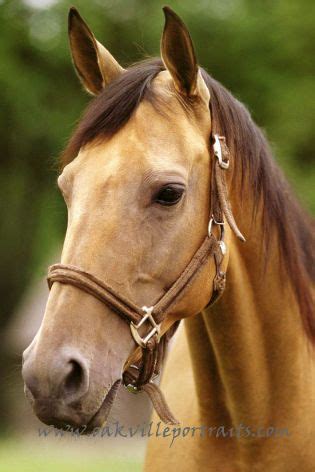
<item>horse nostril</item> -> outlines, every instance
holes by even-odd
[[[78,352],[67,349],[62,352],[55,353],[54,357],[45,363],[42,358],[36,357],[32,357],[25,361],[22,371],[23,376],[26,387],[26,393],[30,396],[34,397],[34,401],[58,399],[62,400],[66,404],[72,404],[78,401],[85,395],[89,388],[89,369],[87,360]]]
[[[78,392],[78,391],[83,390],[85,384],[87,380],[85,370],[79,362],[75,360],[69,360],[70,370],[66,377],[64,381],[64,388],[67,394],[71,395]]]

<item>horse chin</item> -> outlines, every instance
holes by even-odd
[[[25,395],[30,402],[36,415],[40,421],[48,425],[67,431],[71,431],[72,427],[76,429],[82,434],[86,434],[91,432],[95,429],[103,426],[107,419],[117,394],[118,389],[121,383],[121,378],[114,383],[104,397],[101,404],[96,412],[87,421],[78,410],[78,412],[72,407],[69,411],[69,407],[62,404],[56,398],[54,401],[50,401],[46,398],[37,401],[26,386],[24,388]]]
[[[103,401],[100,407],[96,413],[92,417],[88,423],[85,432],[90,432],[94,430],[92,429],[98,428],[103,426],[107,419],[117,394],[118,389],[121,383],[121,381],[119,378],[112,386],[105,396]]]

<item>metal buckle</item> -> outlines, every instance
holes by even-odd
[[[216,221],[213,215],[212,215],[209,221],[208,228],[208,234],[209,238],[212,232],[212,227],[213,223],[217,225],[221,226],[221,236],[223,232],[224,234],[224,221],[220,222]]]
[[[130,323],[130,327],[131,333],[133,337],[137,344],[143,348],[146,348],[148,341],[155,335],[157,335],[157,343],[160,339],[160,325],[156,323],[152,315],[153,306],[149,307],[143,306],[142,309],[144,310],[145,314],[138,324],[136,324],[133,322]],[[147,320],[151,323],[152,328],[146,337],[142,338],[138,332],[138,330]]]
[[[228,169],[229,167],[229,160],[227,161],[223,161],[222,154],[222,150],[221,146],[220,139],[219,135],[215,134],[214,137],[215,141],[213,145],[214,153],[214,155],[218,158],[219,166],[223,169]]]
[[[223,256],[226,254],[227,250],[226,244],[225,243],[223,239],[224,239],[224,221],[220,222],[216,221],[213,215],[212,216],[209,221],[208,228],[208,235],[210,238],[212,231],[212,227],[213,223],[220,226],[220,230],[221,234],[220,233],[220,238],[218,241],[219,246],[222,254]]]

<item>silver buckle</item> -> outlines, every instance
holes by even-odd
[[[208,228],[208,234],[209,238],[211,236],[213,223],[220,226],[220,232],[221,232],[219,241],[218,242],[221,252],[224,257],[225,253],[226,255],[227,249],[226,245],[223,239],[224,237],[224,225],[225,225],[224,221],[220,222],[221,221],[216,221],[213,215],[212,215],[209,221]]]
[[[219,166],[223,169],[228,169],[229,167],[229,160],[227,161],[223,161],[222,154],[222,150],[221,146],[220,139],[219,135],[215,134],[214,137],[215,141],[213,145],[214,153],[214,155],[218,158]]]
[[[157,343],[160,339],[160,324],[157,324],[152,316],[153,306],[149,307],[143,306],[142,308],[145,314],[138,324],[136,324],[133,322],[130,323],[130,327],[131,333],[136,343],[143,348],[146,348],[148,341],[155,335],[157,335]],[[152,328],[146,337],[142,338],[137,330],[147,321],[151,324]]]
[[[209,238],[212,232],[212,227],[213,223],[217,225],[221,226],[221,234],[223,229],[223,233],[224,231],[224,221],[220,222],[216,221],[213,215],[212,215],[209,221],[208,228],[208,234]]]

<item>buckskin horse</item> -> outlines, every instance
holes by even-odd
[[[49,268],[48,281],[51,289],[42,325],[23,357],[23,375],[26,393],[38,417],[48,425],[87,425],[87,431],[104,424],[120,383],[133,392],[144,391],[149,395],[156,411],[152,420],[168,422],[169,428],[204,425],[216,431],[223,427],[230,434],[197,434],[174,441],[172,447],[158,436],[149,440],[145,470],[218,471],[314,471],[315,450],[312,446],[315,421],[314,343],[315,331],[312,295],[314,276],[311,221],[297,202],[273,159],[264,135],[254,123],[245,107],[198,65],[189,31],[171,8],[164,7],[165,23],[161,44],[161,58],[141,62],[125,70],[97,40],[74,7],[69,12],[69,36],[74,66],[85,88],[95,95],[62,155],[62,172],[57,181],[68,208],[68,225],[60,263]],[[160,388],[155,378],[163,365],[168,342],[183,318],[167,358]],[[283,429],[288,433],[279,438],[257,433]]]

